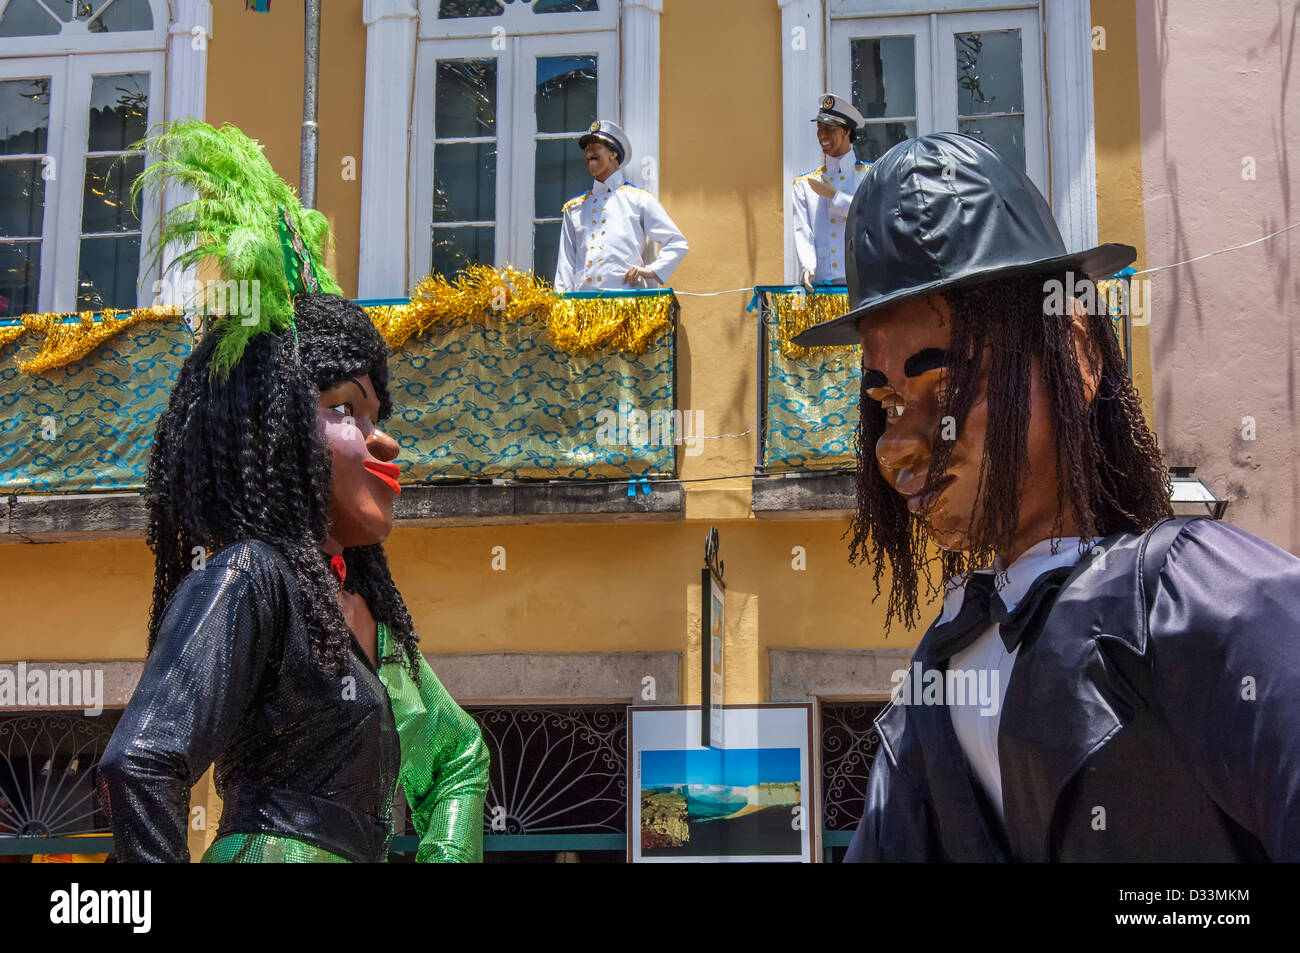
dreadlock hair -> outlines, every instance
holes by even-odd
[[[155,556],[155,582],[149,620],[148,650],[152,652],[167,602],[190,570],[197,548],[211,553],[241,540],[258,539],[276,547],[296,576],[314,652],[323,671],[340,676],[346,671],[351,633],[337,599],[338,585],[321,550],[330,528],[331,455],[316,420],[320,393],[351,376],[369,375],[380,399],[380,421],[392,413],[388,387],[387,346],[365,312],[353,302],[332,294],[307,294],[294,299],[296,331],[262,333],[249,339],[240,360],[225,374],[213,374],[212,361],[224,333],[240,318],[223,318],[199,342],[184,363],[154,437],[146,486],[148,517],[147,541]],[[413,677],[418,678],[419,647],[409,612],[393,582],[381,544],[344,548],[347,569],[345,588],[362,596],[376,619],[387,623]]]
[[[1096,395],[1088,404],[1068,311],[1063,318],[1045,313],[1044,275],[1021,275],[945,292],[952,320],[946,383],[939,396],[942,417],[952,416],[960,435],[978,391],[987,353],[986,397],[989,420],[1000,422],[988,429],[970,529],[970,549],[939,554],[942,579],[988,564],[996,552],[1011,550],[1018,525],[1021,496],[1027,471],[1032,359],[1038,357],[1050,403],[1058,483],[1057,510],[1052,532],[1053,541],[1061,537],[1067,505],[1083,539],[1124,531],[1140,533],[1171,513],[1167,478],[1155,436],[1147,426],[1109,317],[1101,312],[1086,317],[1091,371],[1100,371]],[[883,407],[867,395],[868,376],[864,374],[857,433],[856,514],[849,528],[851,564],[868,558],[874,566],[876,596],[887,560],[891,578],[886,625],[898,618],[911,627],[918,620],[918,579],[924,577],[930,594],[938,592],[931,574],[933,562],[923,518],[913,517],[904,499],[881,476],[873,451],[886,426]],[[941,439],[936,431],[923,494],[936,490],[943,481],[954,441]],[[1075,287],[1072,275],[1061,284],[1068,291]]]

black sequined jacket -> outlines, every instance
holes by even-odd
[[[278,550],[261,541],[244,541],[223,549],[183,580],[168,604],[140,682],[98,766],[100,800],[113,826],[119,861],[188,861],[189,790],[214,761],[217,792],[224,801],[219,833],[269,833],[304,840],[355,862],[385,861],[400,757],[399,740],[385,687],[361,649],[354,643],[346,677],[325,675],[313,659],[295,577]]]

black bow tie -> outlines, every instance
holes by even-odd
[[[1070,575],[1074,567],[1066,566],[1049,571],[1039,576],[1013,611],[1008,612],[994,585],[995,573],[972,573],[968,579],[961,608],[957,615],[948,622],[937,624],[931,630],[934,661],[945,660],[969,646],[993,623],[999,624],[999,632],[1008,652],[1014,651],[1035,621],[1045,617],[1065,579]]]

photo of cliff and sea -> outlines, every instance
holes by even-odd
[[[708,749],[690,750],[650,750],[641,752],[641,852],[643,857],[770,856],[788,855],[798,860],[803,847],[800,826],[800,751],[796,748],[733,749]]]

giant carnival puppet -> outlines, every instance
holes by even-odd
[[[177,265],[213,261],[225,279],[252,282],[260,292],[260,321],[236,314],[217,318],[185,361],[155,435],[147,481],[148,539],[156,561],[147,655],[141,679],[101,761],[98,787],[121,861],[186,861],[190,788],[212,763],[223,806],[218,834],[203,861],[375,862],[387,859],[395,790],[399,780],[410,804],[420,861],[480,861],[488,757],[476,724],[447,694],[421,654],[410,614],[390,574],[382,544],[392,527],[399,447],[379,426],[390,413],[386,344],[363,309],[345,298],[321,262],[329,225],[319,212],[305,210],[252,141],[236,129],[188,121],[171,125],[145,143],[153,158],[137,188],[173,184],[198,194],[167,217],[159,245],[182,249]]]
[[[852,526],[851,558],[874,564],[877,597],[887,569],[889,618],[916,621],[919,580],[936,560],[945,580],[941,613],[921,638],[906,679],[876,722],[881,742],[870,773],[864,815],[846,857],[852,861],[1155,861],[1300,860],[1300,558],[1221,521],[1171,519],[1165,472],[1106,313],[1085,307],[1086,293],[1055,309],[1053,290],[1079,291],[1075,279],[1106,279],[1135,258],[1133,247],[1112,244],[1068,254],[1044,199],[1024,174],[977,139],[944,132],[898,143],[867,171],[849,213],[849,313],[800,334],[800,346],[862,344],[857,514]],[[998,689],[991,705],[962,689],[979,680]]]

